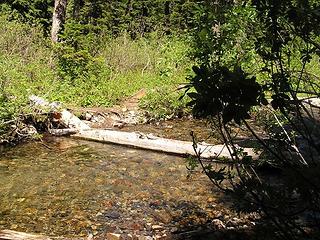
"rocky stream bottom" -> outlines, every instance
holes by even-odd
[[[13,148],[1,148],[0,156],[0,230],[7,229],[25,232],[70,238],[99,239],[239,239],[236,233],[229,233],[238,230],[244,232],[255,224],[256,216],[250,215],[238,215],[230,209],[230,201],[211,185],[208,179],[201,173],[193,173],[190,178],[186,165],[185,159],[175,156],[112,145],[62,138],[55,138],[49,137],[40,142],[26,143]]]

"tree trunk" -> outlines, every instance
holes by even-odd
[[[64,23],[66,14],[67,0],[55,0],[53,15],[52,20],[52,25],[51,38],[54,43],[58,42],[58,35],[62,28]]]

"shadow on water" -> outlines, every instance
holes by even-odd
[[[201,174],[193,174],[192,179],[187,178],[187,171],[184,159],[163,154],[111,145],[61,138],[57,139],[53,138],[41,143],[28,143],[14,148],[2,149],[0,156],[0,229],[6,229],[62,236],[87,236],[91,234],[103,237],[107,232],[130,233],[152,236],[161,234],[166,235],[167,239],[181,237],[187,239],[197,232],[206,233],[205,225],[215,219],[232,219],[233,213],[218,202],[219,192],[212,190],[208,179]]]

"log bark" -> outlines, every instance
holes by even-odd
[[[134,147],[150,150],[158,151],[167,153],[179,155],[196,155],[195,150],[200,153],[202,158],[225,158],[230,159],[231,157],[229,151],[225,145],[213,145],[205,143],[198,144],[194,147],[192,142],[161,138],[156,136],[133,132],[125,132],[112,130],[94,129],[89,129],[87,130],[80,130],[77,134],[71,135],[71,137],[102,142],[106,143],[110,143]],[[255,158],[259,157],[252,148],[244,148],[244,151]]]
[[[52,42],[57,43],[59,39],[58,40],[58,35],[62,28],[64,23],[66,14],[67,0],[55,0],[54,3],[54,9],[53,14],[52,21],[51,38]]]

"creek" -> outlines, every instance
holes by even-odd
[[[206,177],[202,173],[194,174],[189,179],[185,159],[164,154],[112,145],[64,138],[57,138],[47,137],[41,142],[26,143],[12,148],[1,148],[0,158],[0,229],[7,229],[58,236],[77,236],[100,235],[109,232],[127,233],[134,232],[139,234],[152,236],[160,231],[171,233],[193,229],[203,225],[211,219],[221,215],[222,207],[217,204],[218,191],[214,190]]]

